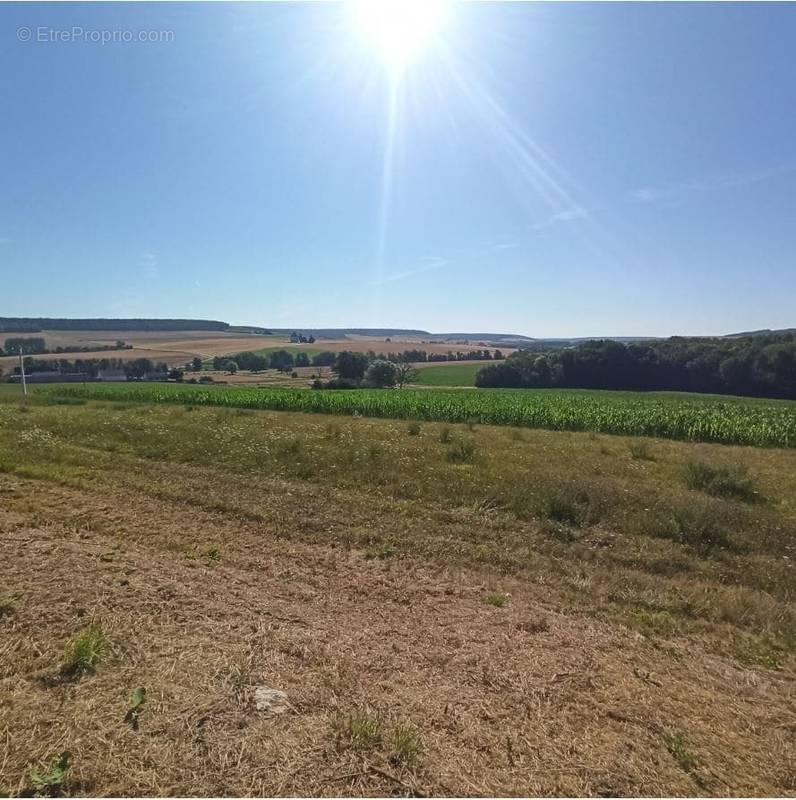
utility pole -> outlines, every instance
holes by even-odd
[[[23,391],[25,398],[27,395],[26,379],[24,365],[24,359],[22,351],[22,347],[20,344],[19,351],[19,359]]]

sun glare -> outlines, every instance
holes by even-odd
[[[384,62],[387,69],[394,75],[398,74],[424,50],[429,47],[446,22],[450,9],[450,3],[446,0],[351,0],[347,5],[355,27],[359,33],[377,53]]]

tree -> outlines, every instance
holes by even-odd
[[[299,352],[295,357],[295,367],[310,367],[310,360],[308,355],[304,352]]]
[[[225,362],[225,369],[231,374],[235,374],[238,370],[238,365],[235,361],[231,359]]]
[[[361,380],[368,366],[368,360],[365,354],[348,351],[343,351],[337,354],[333,368],[334,372],[341,378],[352,380]]]
[[[269,364],[272,369],[276,369],[285,372],[289,372],[293,369],[294,363],[294,357],[289,351],[283,350],[275,351],[270,354],[270,360]]]
[[[202,359],[198,356],[193,358],[191,363],[193,371],[197,372],[202,370]]]
[[[417,370],[407,361],[400,361],[395,363],[396,375],[396,383],[401,389],[407,383],[414,381],[417,376]]]
[[[365,374],[365,382],[368,386],[376,388],[383,388],[395,386],[396,382],[396,365],[390,361],[382,360],[377,360],[370,364]]]
[[[168,378],[174,380],[178,382],[182,382],[184,375],[183,370],[175,367],[170,370],[168,374]]]
[[[324,351],[312,357],[312,366],[333,366],[336,360],[336,354],[331,351]]]

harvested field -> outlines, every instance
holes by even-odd
[[[73,753],[64,791],[77,794],[345,794],[782,795],[796,792],[793,580],[796,480],[796,452],[648,440],[646,449],[623,437],[425,423],[416,431],[403,422],[219,409],[104,403],[20,406],[0,403],[0,523],[7,557],[0,561],[0,723],[8,746],[0,765],[0,790],[29,790],[31,765]],[[689,486],[685,468],[691,462],[722,468],[743,465],[759,499],[715,496]],[[91,624],[107,641],[102,659],[78,675],[63,670],[70,643]],[[287,691],[288,713],[270,717],[254,707],[258,685]],[[135,726],[125,720],[138,687],[147,689]],[[457,442],[474,442],[470,459],[449,458]]]
[[[323,351],[339,352],[345,350],[360,352],[401,352],[408,349],[423,349],[430,353],[444,354],[450,351],[470,352],[482,348],[476,345],[421,344],[416,340],[399,340],[388,342],[379,337],[364,337],[317,340],[314,344],[294,345],[283,335],[264,335],[204,331],[48,331],[34,335],[43,337],[49,349],[74,345],[114,345],[119,339],[133,346],[130,350],[91,351],[69,354],[37,355],[36,359],[49,360],[84,358],[116,358],[127,360],[146,358],[178,367],[197,356],[205,360],[245,351],[266,352],[283,349],[295,353],[304,351],[311,355]],[[16,357],[0,357],[0,369],[7,373],[17,365]],[[502,348],[505,355],[514,351],[510,348]],[[6,336],[0,333],[0,347]],[[437,366],[445,366],[450,362],[442,362]]]

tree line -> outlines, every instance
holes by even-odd
[[[476,387],[540,388],[568,388],[679,391],[796,399],[796,336],[789,332],[746,337],[720,338],[673,337],[669,339],[627,344],[611,340],[595,340],[582,343],[576,347],[544,353],[521,350],[511,354],[502,364],[488,365],[476,374]]]
[[[105,372],[123,373],[127,379],[142,379],[148,377],[177,377],[174,370],[170,370],[164,362],[155,362],[146,358],[142,358],[127,360],[115,358],[87,359],[77,359],[73,360],[61,359],[46,360],[27,357],[25,361],[25,374],[32,374],[46,372],[58,372],[62,374],[81,374],[93,379]],[[15,375],[20,375],[20,369],[16,365],[11,372]]]
[[[0,356],[11,355],[33,355],[107,351],[126,349],[132,349],[132,345],[127,344],[121,340],[117,340],[115,345],[76,345],[58,346],[54,348],[48,349],[44,337],[12,337],[5,340],[4,347],[0,348]]]
[[[26,318],[0,317],[0,332],[38,332],[44,330],[93,330],[116,331],[126,330],[171,331],[197,330],[224,331],[230,327],[228,323],[214,320],[166,319],[129,318],[125,319],[90,318],[84,319],[46,318]]]

